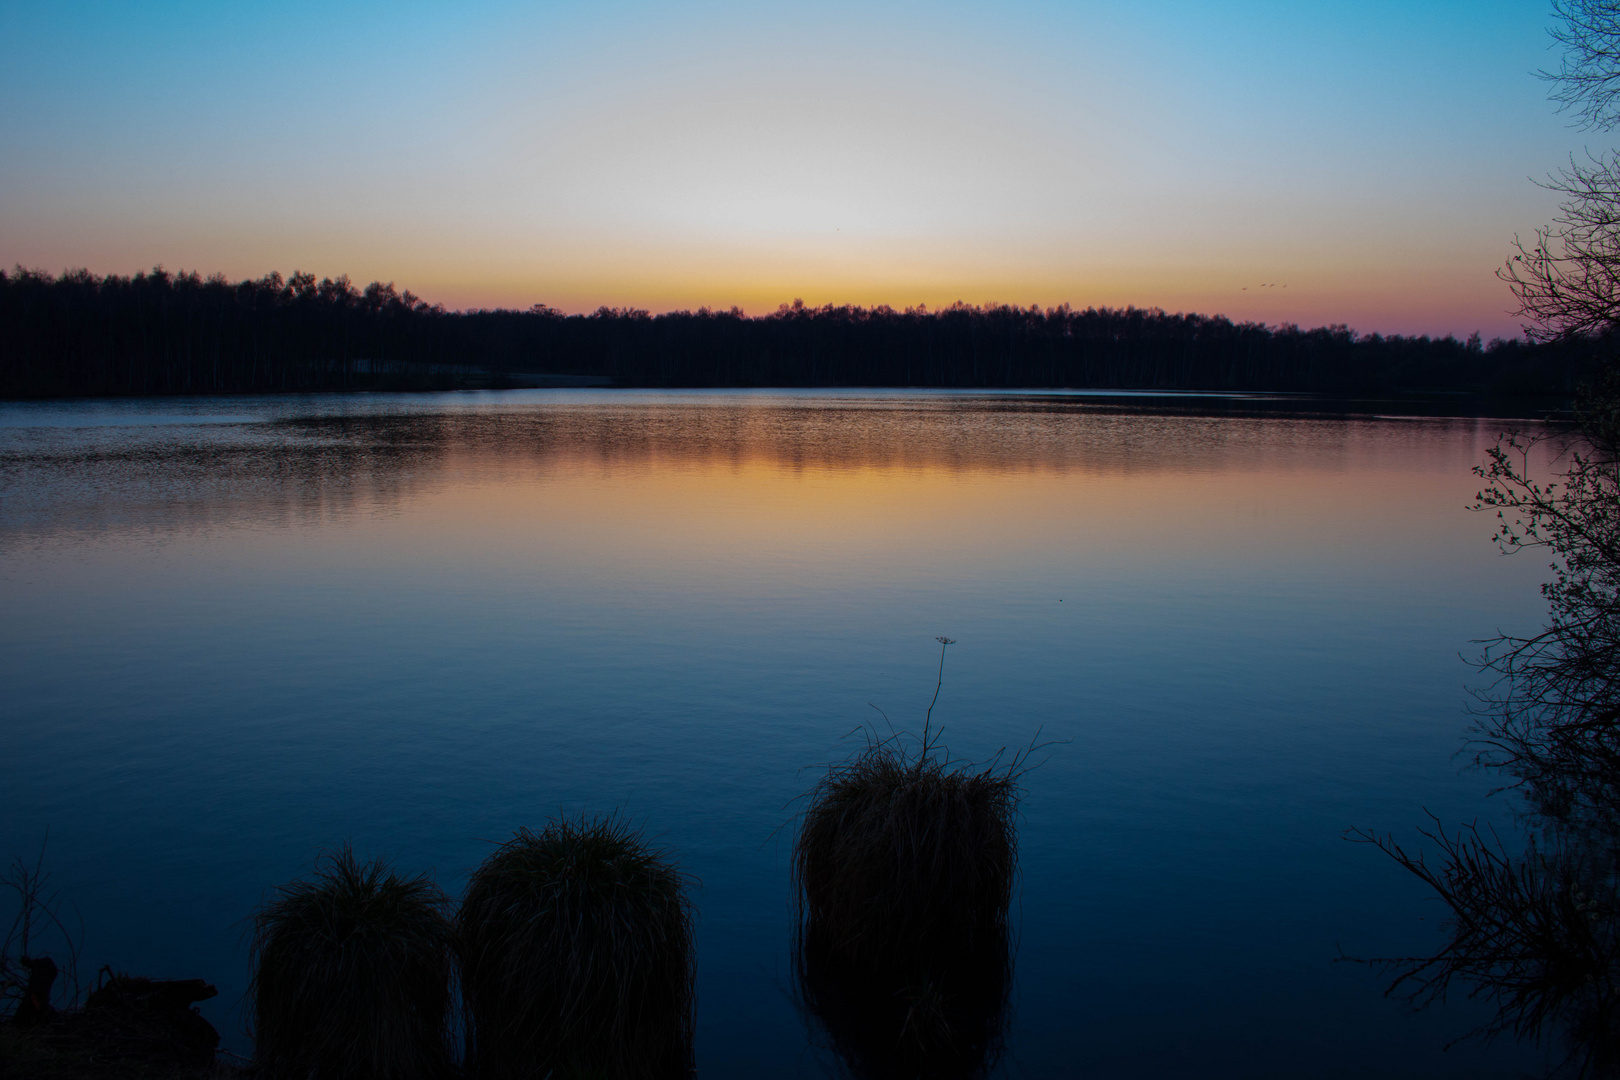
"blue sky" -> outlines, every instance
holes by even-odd
[[[1533,71],[1558,63],[1544,3],[1079,3],[788,5],[621,2],[586,4],[8,4],[0,22],[0,263],[126,273],[158,263],[239,277],[280,269],[392,281],[451,307],[511,305],[774,308],[778,302],[1129,304],[1391,332],[1513,334],[1510,294],[1493,276],[1512,240],[1550,219],[1557,199],[1533,183],[1583,147],[1608,145],[1555,113]]]

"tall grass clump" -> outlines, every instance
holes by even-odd
[[[984,1071],[998,1043],[1010,974],[1008,913],[1016,868],[1016,816],[1024,757],[980,766],[952,760],[937,744],[930,727],[932,705],[920,739],[874,738],[849,761],[832,767],[810,792],[792,855],[799,908],[796,960],[800,993],[857,1075],[969,1076]]]
[[[679,869],[623,821],[613,818],[550,821],[540,833],[521,828],[472,875],[458,918],[469,1075],[489,1080],[525,1077],[588,1077],[616,1080],[689,1076],[693,1069],[693,913]]]
[[[851,955],[899,961],[927,956],[942,941],[963,948],[983,938],[1004,936],[1016,864],[1015,816],[1019,787],[1016,773],[943,760],[928,748],[913,753],[894,739],[872,742],[850,762],[832,767],[812,791],[793,858],[804,922],[817,928],[830,946]]]
[[[380,860],[361,864],[347,846],[319,858],[313,878],[279,887],[276,897],[254,916],[252,994],[257,1067],[269,1077],[436,1079],[449,1074],[448,1033],[453,946],[448,899],[427,877],[402,878]]]

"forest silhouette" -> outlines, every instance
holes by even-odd
[[[1587,339],[1534,344],[1525,341],[1361,335],[1342,325],[1307,330],[1162,310],[954,304],[943,309],[784,304],[771,314],[750,317],[738,309],[664,312],[602,307],[590,315],[567,315],[553,308],[449,310],[377,281],[359,290],[346,276],[318,279],[306,273],[238,281],[160,268],[126,277],[71,270],[59,276],[20,267],[0,274],[0,396],[12,398],[503,386],[516,374],[551,373],[603,377],[620,386],[1058,388],[1309,392],[1344,395],[1392,395],[1428,391],[1466,392],[1501,397],[1568,396],[1606,343]]]

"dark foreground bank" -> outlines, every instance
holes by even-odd
[[[81,1005],[59,1010],[50,1003],[55,964],[42,957],[29,965],[45,978],[35,978],[0,1027],[0,1075],[11,1080],[195,1080],[240,1076],[245,1070],[218,1057],[219,1034],[192,1006],[215,995],[216,989],[202,980],[157,980],[105,973]]]

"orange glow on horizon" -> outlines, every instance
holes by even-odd
[[[945,19],[869,4],[749,13],[638,1],[617,15],[587,7],[496,4],[477,19],[418,9],[390,21],[394,45],[380,49],[374,17],[356,7],[204,18],[183,8],[150,17],[108,12],[82,25],[48,7],[15,19],[0,265],[129,273],[158,264],[241,279],[274,270],[385,281],[451,308],[512,307],[775,310],[782,303],[941,308],[952,302],[1134,307],[1389,334],[1517,336],[1512,297],[1495,276],[1514,240],[1551,220],[1558,198],[1527,179],[1557,168],[1574,144],[1531,71],[1545,64],[1545,12],[1504,4],[1462,20],[1451,8],[1411,12],[1400,34],[1370,9],[1278,13],[1191,5],[1170,23],[1150,11],[1036,3],[1005,19]],[[178,108],[158,110],[128,85],[163,86]]]

